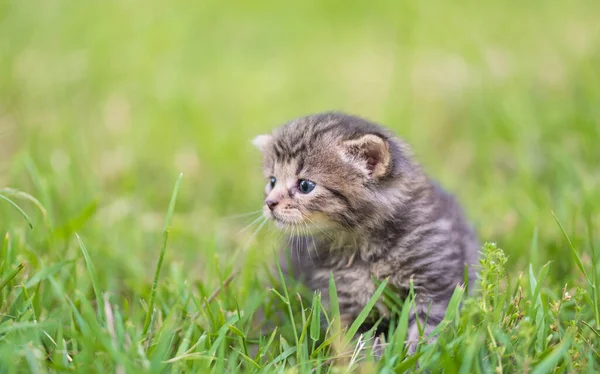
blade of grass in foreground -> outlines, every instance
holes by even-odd
[[[45,208],[38,199],[27,193],[22,191],[7,187],[0,190],[0,194],[4,195],[9,194],[14,195],[14,196],[31,202],[38,208],[41,213],[45,223],[48,224],[47,210]]]
[[[6,201],[16,209],[24,218],[27,222],[31,229],[33,229],[33,224],[31,220],[25,211],[24,211],[12,200],[6,196],[1,193],[0,194],[0,199],[4,200]]]
[[[171,222],[174,211],[176,201],[182,178],[182,172],[177,179],[174,187],[170,201],[163,233],[163,239],[159,258],[155,272],[150,298],[147,311],[142,335],[146,335],[148,331],[153,313],[156,291],[161,268],[166,250],[170,227]]]
[[[22,262],[4,279],[0,281],[0,291],[5,288],[8,284],[24,267],[26,262]]]
[[[368,316],[372,309],[375,305],[379,299],[385,288],[387,284],[388,280],[387,279],[382,282],[379,286],[359,315],[354,321],[347,332],[344,338],[345,342],[349,342],[356,333]]]
[[[588,283],[588,284],[592,285],[592,283],[586,272],[580,257],[571,240],[564,229],[557,216],[552,212],[553,217],[554,216],[555,220],[559,227],[563,235],[567,241],[572,252],[575,261],[577,266],[581,272],[584,276]]]
[[[585,321],[582,321],[582,323],[586,326],[600,339],[600,332],[592,326]]]
[[[590,215],[588,215],[587,220],[587,225],[590,249],[592,260],[592,276],[593,306],[596,325],[598,327],[600,327],[600,289],[598,289],[599,270],[598,263],[598,255],[595,248],[594,231],[592,219]]]
[[[534,369],[531,373],[534,374],[539,374],[548,373],[552,372],[568,350],[571,344],[572,338],[571,336],[567,336],[559,346],[558,346],[539,363]]]
[[[412,299],[408,297],[404,302],[399,320],[393,337],[397,350],[401,354],[400,359],[404,359],[404,350],[407,332],[408,332],[408,323]],[[391,349],[392,345],[390,345],[387,347]]]
[[[293,330],[297,351],[296,349],[297,357],[298,361],[300,361],[299,338],[295,321],[288,290],[287,285],[280,266],[276,256],[274,253],[275,262],[277,266],[278,273],[285,297],[286,298],[281,297],[284,302],[287,306],[288,312]]]
[[[99,284],[99,280],[94,266],[87,250],[84,244],[79,235],[75,233],[76,238],[85,260],[88,271],[91,279],[92,285],[96,299],[98,314],[100,317],[102,308],[101,305],[103,305],[102,300],[102,296]]]
[[[333,334],[335,335],[341,331],[341,324],[340,317],[339,302],[337,296],[337,291],[334,278],[332,273],[330,273],[329,286],[329,304],[331,319],[333,326]]]

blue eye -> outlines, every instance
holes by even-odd
[[[277,181],[275,177],[271,177],[269,183],[270,181],[270,187],[273,188],[275,186],[276,182]]]
[[[299,191],[304,194],[307,194],[311,192],[316,186],[317,185],[313,182],[308,180],[301,179],[303,180],[299,180],[298,187]]]

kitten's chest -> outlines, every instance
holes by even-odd
[[[369,267],[376,264],[378,269],[375,273],[379,274],[383,271],[379,269],[386,264],[389,253],[397,251],[394,245],[384,241],[372,239],[366,236],[355,235],[351,237],[341,238],[340,240],[332,242],[324,242],[317,246],[319,253],[325,253],[324,259],[328,266],[335,268],[347,268],[351,267],[355,264]]]
[[[382,244],[359,236],[346,236],[334,241],[329,240],[323,241],[313,239],[309,241],[293,240],[289,242],[303,245],[292,245],[289,254],[295,273],[305,278],[317,281],[328,281],[330,273],[339,274],[344,278],[343,274],[353,274],[352,278],[361,278],[365,282],[371,282],[373,278],[382,280],[394,274],[394,265],[388,260],[386,254],[391,250]]]
[[[394,273],[394,266],[388,259],[386,255],[389,251],[385,246],[374,241],[369,241],[363,238],[357,238],[350,242],[334,243],[326,243],[320,247],[316,246],[319,251],[317,256],[313,255],[312,259],[318,261],[316,268],[327,270],[336,273],[345,273],[354,271],[361,274],[370,281],[373,278],[382,280]]]

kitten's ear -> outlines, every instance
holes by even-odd
[[[389,145],[387,141],[376,135],[368,134],[357,139],[345,141],[343,145],[344,158],[350,162],[357,164],[358,167],[366,171],[369,176],[374,179],[379,179],[386,175],[389,170],[391,162],[391,157]]]
[[[262,134],[264,135],[259,135],[254,138],[252,142],[253,145],[262,152],[264,152],[267,147],[271,144],[272,140],[272,135],[266,134]]]

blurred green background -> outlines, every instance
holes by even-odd
[[[213,283],[217,263],[226,266],[230,254],[246,244],[250,235],[237,233],[249,222],[225,217],[261,209],[263,184],[259,156],[249,143],[252,138],[298,116],[325,110],[340,110],[363,116],[389,127],[413,145],[415,153],[431,175],[460,198],[484,241],[495,241],[507,252],[513,274],[554,259],[551,277],[557,284],[578,275],[551,211],[555,212],[583,255],[583,261],[589,263],[586,219],[600,227],[600,4],[596,1],[390,1],[368,2],[312,1],[291,3],[276,1],[101,1],[0,1],[0,185],[18,188],[38,197],[49,212],[46,225],[32,204],[22,203],[37,227],[31,232],[22,219],[8,204],[0,204],[0,233],[11,231],[31,251],[46,265],[80,254],[72,233],[78,231],[87,245],[104,289],[135,293],[149,288],[160,245],[160,236],[172,186],[179,172],[184,174],[163,275],[166,283],[183,279]],[[258,252],[272,250],[273,239],[254,242]],[[250,269],[265,258],[256,256],[243,259]],[[84,264],[79,263],[77,273],[85,273]]]

